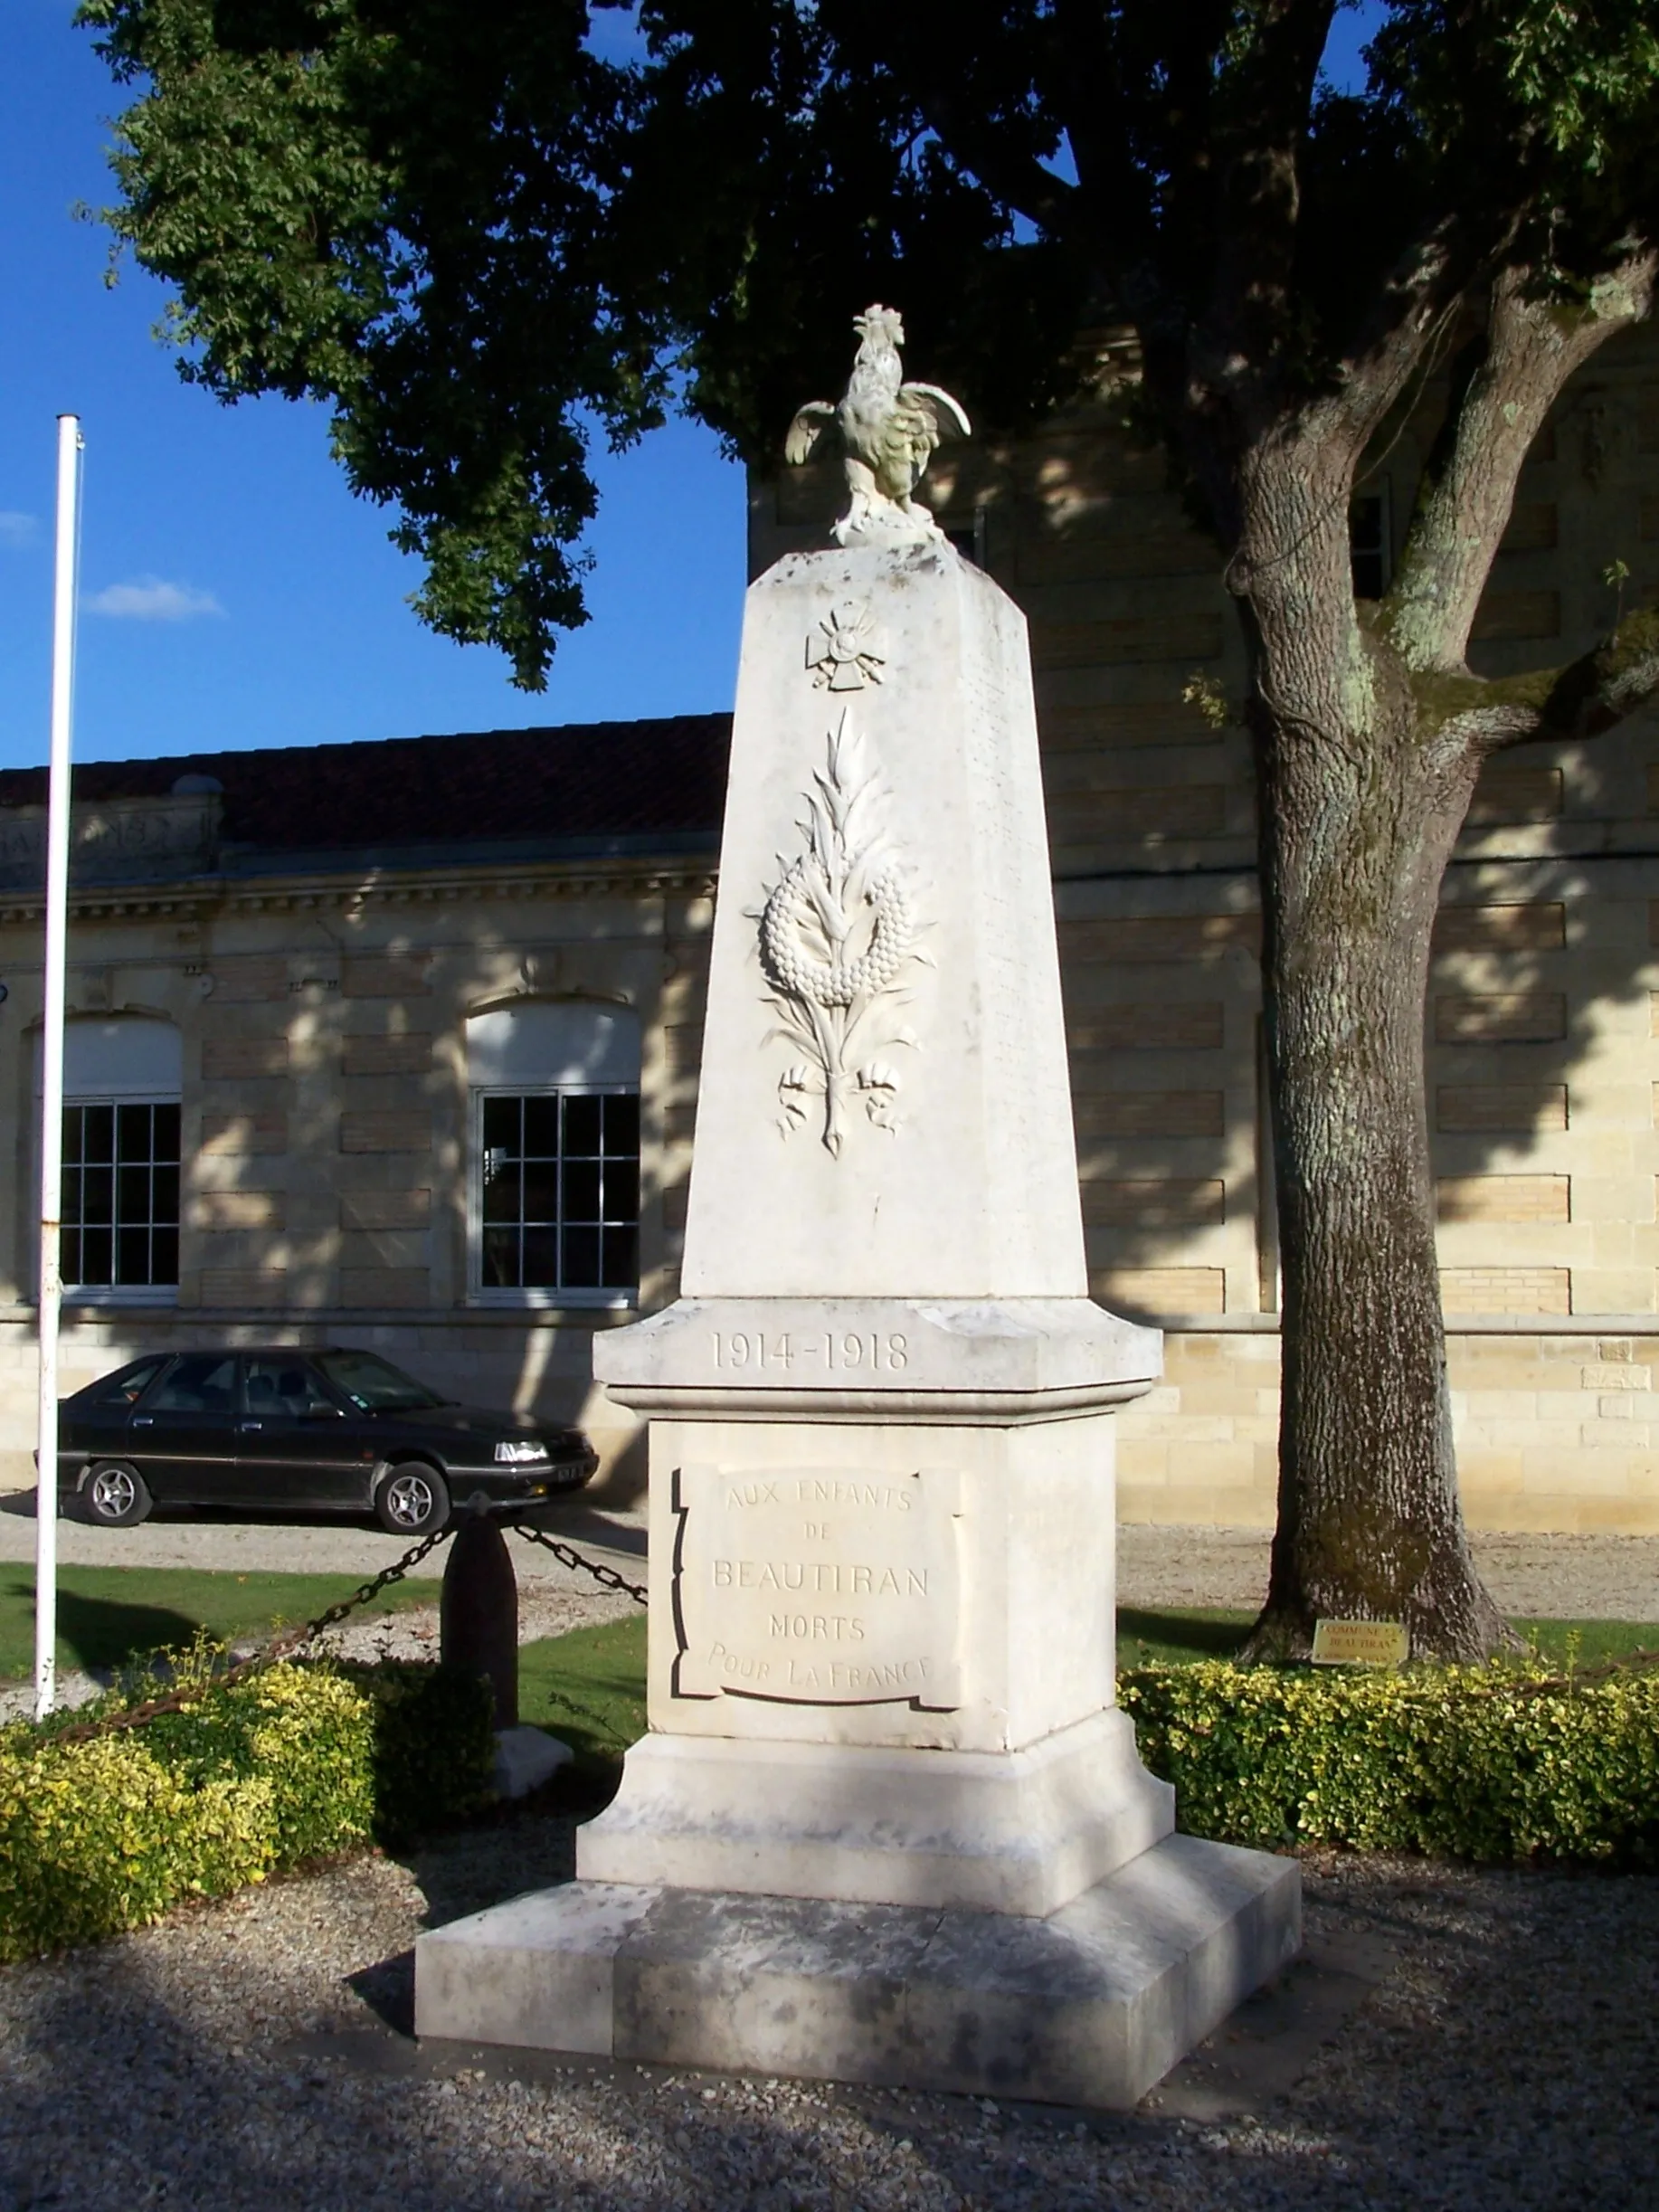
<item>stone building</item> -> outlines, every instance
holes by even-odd
[[[69,1130],[82,1211],[64,1355],[70,1382],[148,1344],[288,1337],[365,1343],[466,1394],[584,1415],[620,1496],[641,1478],[630,1426],[586,1384],[592,1328],[671,1297],[692,1131],[726,726],[712,717],[187,758],[81,770],[71,945]],[[1119,420],[1108,380],[1098,401],[1015,445],[984,441],[940,456],[929,493],[953,536],[1028,611],[1045,754],[1084,1208],[1095,1296],[1169,1331],[1165,1385],[1123,1416],[1119,1507],[1127,1519],[1266,1524],[1273,1514],[1279,1300],[1262,1079],[1251,767],[1244,732],[1182,702],[1195,676],[1225,700],[1241,689],[1241,649],[1214,557]],[[1659,1530],[1659,1400],[1649,1388],[1659,1342],[1659,717],[1646,713],[1596,744],[1510,752],[1484,778],[1446,882],[1428,1006],[1429,1085],[1451,1362],[1465,1505],[1477,1527]],[[1659,590],[1659,339],[1641,330],[1613,342],[1569,389],[1529,462],[1471,656],[1486,673],[1537,667],[1584,650],[1626,603]],[[0,794],[0,1135],[28,1192],[37,1052],[43,776],[8,774]],[[26,1479],[33,1351],[27,1201],[0,1240],[0,1478]],[[1433,392],[1382,453],[1352,515],[1360,590],[1385,584],[1436,410]],[[811,470],[752,488],[751,568],[820,537],[839,487]]]

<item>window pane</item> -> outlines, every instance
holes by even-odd
[[[638,1229],[631,1225],[624,1228],[604,1229],[602,1237],[603,1266],[602,1282],[605,1288],[627,1289],[634,1287],[638,1279]]]
[[[558,1220],[559,1192],[559,1173],[557,1163],[527,1163],[524,1172],[523,1219],[527,1222],[552,1223]]]
[[[147,1105],[124,1105],[116,1107],[116,1151],[118,1160],[124,1163],[148,1161],[151,1155],[152,1108]]]
[[[181,1108],[177,1104],[157,1105],[154,1107],[154,1148],[156,1160],[175,1163],[181,1159],[180,1142]]]
[[[637,1094],[612,1094],[603,1098],[604,1148],[608,1153],[638,1153],[640,1143],[640,1101]]]
[[[83,1284],[93,1286],[108,1286],[111,1280],[111,1238],[108,1228],[85,1229],[81,1233],[81,1269],[77,1279]]]
[[[109,1377],[98,1390],[94,1402],[101,1406],[123,1407],[134,1403],[166,1362],[165,1355],[136,1362]]]
[[[89,1162],[110,1163],[113,1158],[114,1133],[114,1108],[109,1106],[89,1106],[82,1110],[82,1136],[83,1156]]]
[[[89,1168],[82,1171],[81,1202],[81,1220],[86,1225],[108,1225],[112,1220],[113,1189],[113,1172],[109,1167]]]
[[[563,1234],[563,1284],[567,1288],[601,1287],[599,1267],[599,1230],[593,1228],[567,1228]]]
[[[338,1410],[315,1372],[303,1362],[289,1356],[279,1359],[248,1361],[244,1374],[244,1402],[249,1415],[299,1418],[313,1412],[334,1415]]]
[[[567,1158],[573,1155],[595,1155],[601,1151],[601,1129],[602,1100],[598,1096],[577,1094],[564,1097],[564,1151]]]
[[[62,1119],[62,1151],[65,1163],[77,1162],[81,1159],[83,1138],[83,1109],[78,1106],[65,1106]]]
[[[66,1165],[63,1171],[62,1205],[63,1225],[78,1224],[81,1219],[82,1197],[82,1178],[80,1167]]]
[[[517,1098],[487,1097],[483,1102],[482,1122],[483,1142],[486,1148],[517,1154],[520,1150],[520,1102]]]
[[[149,1400],[146,1410],[155,1411],[223,1413],[228,1416],[235,1405],[235,1356],[208,1353],[183,1356]]]
[[[639,1206],[640,1174],[638,1159],[631,1158],[608,1158],[604,1166],[603,1198],[603,1219],[610,1222],[631,1222],[637,1220]]]
[[[564,1218],[570,1222],[592,1222],[600,1220],[600,1163],[596,1160],[566,1160],[564,1173]]]
[[[523,1171],[517,1163],[507,1163],[501,1154],[486,1153],[483,1195],[483,1216],[486,1221],[516,1222],[520,1217]]]
[[[487,1287],[517,1287],[520,1282],[518,1258],[518,1231],[515,1229],[486,1229],[483,1239],[483,1281]]]
[[[179,1172],[177,1166],[157,1166],[154,1173],[152,1187],[152,1218],[157,1223],[176,1225],[178,1218]]]
[[[557,1232],[550,1228],[526,1228],[524,1235],[523,1283],[525,1286],[553,1287],[558,1285],[557,1255]]]
[[[147,1227],[130,1228],[123,1227],[116,1232],[116,1265],[115,1280],[121,1285],[147,1285],[150,1279],[149,1266],[150,1234]]]
[[[157,1224],[152,1234],[151,1281],[154,1286],[176,1285],[178,1278],[178,1233],[175,1226]]]
[[[150,1209],[150,1172],[147,1165],[123,1165],[116,1171],[117,1219],[123,1226],[147,1221]]]
[[[558,1117],[559,1102],[556,1097],[532,1097],[524,1100],[525,1147],[526,1157],[556,1158],[559,1147]]]
[[[61,1250],[61,1270],[63,1281],[67,1284],[77,1284],[84,1281],[81,1255],[81,1236],[79,1229],[66,1226],[63,1230]]]

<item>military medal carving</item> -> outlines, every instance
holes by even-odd
[[[823,1100],[822,1144],[834,1157],[841,1153],[848,1120],[861,1107],[870,1124],[893,1132],[901,1077],[879,1052],[915,1045],[915,1035],[896,1016],[909,999],[908,973],[932,959],[915,942],[919,932],[906,869],[884,824],[887,793],[848,708],[829,737],[826,762],[806,793],[805,850],[792,860],[779,855],[782,872],[759,915],[759,957],[783,1037],[805,1051],[780,1078],[781,1132],[788,1136],[807,1122],[812,1099]]]

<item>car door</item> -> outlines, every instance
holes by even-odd
[[[149,1391],[127,1420],[127,1453],[157,1500],[207,1504],[229,1503],[232,1493],[238,1394],[237,1355],[215,1352],[182,1355]]]
[[[171,1359],[164,1353],[134,1362],[64,1400],[61,1408],[59,1437],[61,1456],[94,1463],[104,1458],[128,1457],[129,1421],[137,1402]]]
[[[235,1489],[240,1504],[277,1512],[289,1507],[365,1508],[375,1455],[359,1420],[346,1417],[309,1362],[298,1353],[280,1353],[244,1358],[242,1410],[237,1425]]]

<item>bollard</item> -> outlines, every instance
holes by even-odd
[[[441,1656],[442,1664],[488,1676],[494,1695],[494,1724],[498,1732],[517,1726],[517,1596],[516,1576],[507,1543],[481,1494],[475,1494],[454,1535],[442,1582],[441,1604]]]

